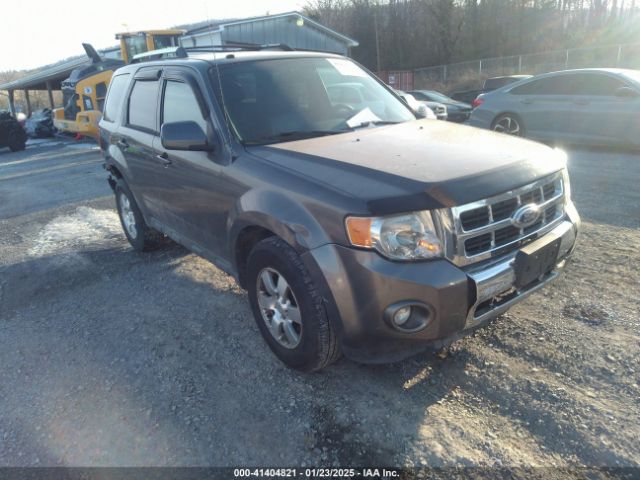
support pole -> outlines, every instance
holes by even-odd
[[[51,109],[53,110],[55,107],[54,102],[52,89],[51,84],[48,80],[46,83],[46,84],[48,95],[50,106]]]
[[[14,90],[10,90],[8,91],[9,103],[9,109],[14,118],[16,114],[15,105]]]
[[[31,104],[29,94],[29,90],[25,89],[24,91],[26,104],[27,108],[27,118],[29,118],[30,117],[32,112],[31,109]]]

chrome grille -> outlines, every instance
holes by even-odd
[[[549,230],[561,220],[564,214],[564,192],[561,172],[509,192],[482,200],[451,208],[451,236],[448,243],[447,254],[456,264],[465,265],[510,252],[520,247],[529,240]],[[513,225],[511,217],[519,207],[532,203],[537,204],[543,213],[535,223],[524,228],[519,228]]]

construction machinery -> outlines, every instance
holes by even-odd
[[[169,29],[167,30],[151,30],[135,32],[117,33],[116,37],[120,42],[120,59],[102,58],[90,44],[82,43],[86,53],[91,60],[90,64],[78,68],[72,71],[70,77],[62,82],[63,107],[53,110],[54,125],[58,130],[98,138],[98,123],[101,117],[108,86],[114,71],[125,64],[144,59],[146,52],[165,49],[179,46],[179,38],[184,34],[186,30]]]

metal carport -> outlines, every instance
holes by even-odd
[[[42,91],[47,90],[51,109],[55,108],[53,94],[53,90],[61,90],[61,82],[69,77],[71,72],[78,67],[90,64],[91,60],[86,55],[61,62],[50,66],[44,67],[26,76],[14,81],[0,84],[0,91],[8,91],[9,108],[12,114],[15,115],[15,109],[14,92],[19,89],[24,91],[27,110],[27,116],[31,115],[31,106],[29,96],[29,91],[34,90]],[[119,52],[119,48],[112,48],[99,53],[104,57],[114,57],[114,53]]]

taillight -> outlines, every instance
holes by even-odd
[[[477,108],[478,107],[484,103],[484,101],[483,99],[478,97],[473,100],[472,105],[473,108]]]

